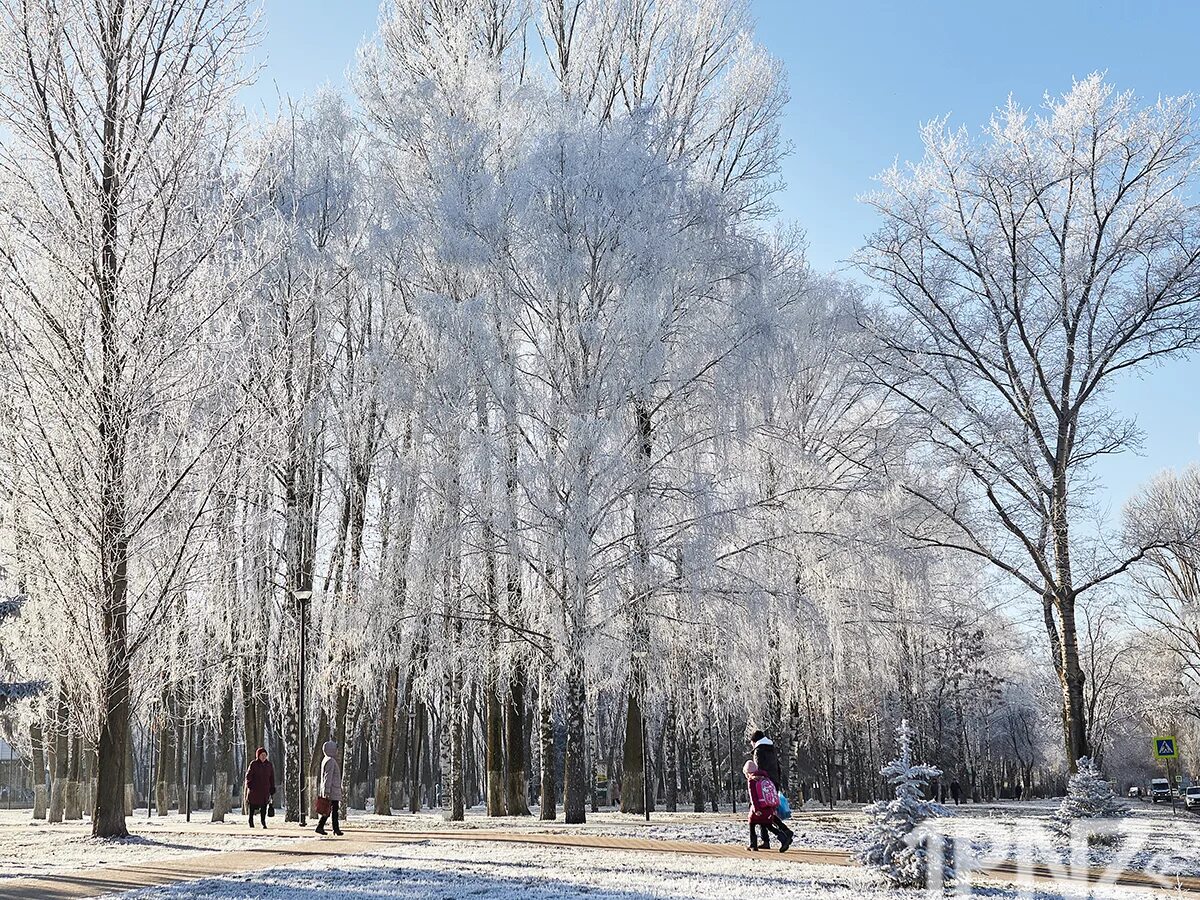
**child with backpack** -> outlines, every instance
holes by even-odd
[[[762,849],[769,850],[770,846],[767,832],[774,833],[780,840],[780,852],[786,852],[793,840],[793,833],[778,816],[779,797],[775,784],[752,760],[746,762],[743,771],[746,778],[750,803],[749,827],[750,833],[750,850],[755,851],[759,849],[758,828],[762,829]]]

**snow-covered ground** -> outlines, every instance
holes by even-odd
[[[272,828],[265,832],[258,828],[251,832],[240,816],[229,819],[232,824],[216,825],[205,822],[210,814],[194,814],[190,825],[178,814],[148,820],[143,812],[129,821],[130,838],[121,842],[91,838],[89,823],[72,822],[53,824],[31,821],[29,810],[0,810],[0,882],[9,877],[44,875],[107,866],[135,864],[203,853],[283,845],[292,837],[309,837],[305,834],[286,835],[283,828]]]
[[[780,860],[745,860],[608,850],[558,849],[522,844],[469,843],[431,840],[326,862],[145,892],[139,897],[301,897],[316,884],[332,884],[366,898],[491,896],[568,897],[586,894],[593,898],[737,897],[763,894],[784,897],[893,897],[893,893],[868,872],[855,868],[780,864]],[[313,835],[275,817],[268,831],[250,830],[239,814],[231,814],[224,825],[209,824],[206,813],[197,813],[189,824],[179,814],[147,820],[144,812],[129,821],[135,837],[119,843],[90,839],[87,825],[31,823],[28,811],[0,811],[0,883],[12,876],[36,875],[259,847],[275,847]],[[587,834],[745,846],[745,813],[654,813],[651,822],[610,810],[590,815],[586,825],[574,826],[528,818],[489,819],[476,807],[463,823],[445,823],[438,812],[379,816],[353,811],[347,828],[410,832],[489,829],[511,832]],[[1044,828],[1056,802],[1025,802],[959,806],[954,817],[942,820],[946,831],[980,851],[987,861],[1066,862],[1062,845]],[[1135,802],[1121,826],[1125,843],[1115,848],[1090,850],[1091,865],[1117,864],[1159,873],[1200,876],[1200,816]],[[864,821],[860,809],[846,805],[833,811],[809,806],[792,819],[797,848],[855,850]],[[1039,887],[1040,898],[1085,898],[1082,887]],[[986,890],[989,897],[1036,896],[994,885]],[[1133,897],[1136,892],[1106,888],[1094,896]]]
[[[184,900],[190,898],[220,900],[296,900],[319,896],[353,897],[374,900],[458,900],[477,896],[500,900],[666,900],[671,897],[704,900],[762,897],[784,900],[910,900],[923,894],[889,888],[879,877],[861,868],[795,865],[773,859],[749,860],[620,851],[558,849],[510,844],[459,843],[433,840],[321,863],[218,878],[121,895],[126,900]],[[1081,885],[1039,887],[1035,895],[1006,885],[984,884],[969,895],[1000,900],[1036,897],[1040,900],[1085,900],[1090,897],[1137,900],[1154,896],[1151,891],[1113,888],[1091,894]]]
[[[1173,815],[1170,806],[1155,806],[1142,801],[1128,804],[1130,816],[1112,823],[1120,841],[1113,846],[1082,848],[1091,867],[1116,866],[1170,875],[1200,876],[1200,816],[1178,808]],[[989,861],[1007,860],[1053,864],[1071,863],[1072,848],[1046,828],[1050,816],[1058,808],[1058,801],[1033,802],[971,805],[958,807],[954,817],[943,820],[946,832],[958,838],[970,841],[976,851]]]

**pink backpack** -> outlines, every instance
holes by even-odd
[[[754,805],[756,809],[775,808],[779,803],[779,795],[773,782],[765,776],[756,779],[752,782],[753,788]]]

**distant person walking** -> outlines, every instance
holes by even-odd
[[[752,747],[752,761],[756,769],[763,774],[770,780],[776,791],[782,790],[781,769],[777,749],[771,739],[761,730],[757,730],[752,733],[750,740]],[[758,820],[761,836],[761,843],[765,849],[769,849],[768,827],[765,821]]]
[[[961,788],[960,783],[956,780],[952,780],[950,787],[950,792],[955,805],[961,805]]]
[[[322,747],[324,756],[322,763],[318,798],[327,804],[329,808],[322,808],[326,804],[319,804],[320,820],[315,830],[319,834],[326,835],[325,826],[328,819],[332,817],[333,834],[340,836],[342,832],[339,826],[339,806],[342,799],[342,774],[336,756],[337,744],[332,741],[326,741]]]
[[[276,789],[273,767],[264,748],[260,747],[256,750],[255,758],[250,762],[245,778],[245,787],[246,803],[250,827],[254,828],[254,817],[256,810],[259,812],[262,826],[265,830],[269,804]]]

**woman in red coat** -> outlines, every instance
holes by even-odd
[[[265,748],[259,747],[248,768],[245,779],[246,795],[250,828],[254,827],[254,811],[259,810],[262,827],[266,828],[267,809],[276,788],[273,767],[268,758]]]

